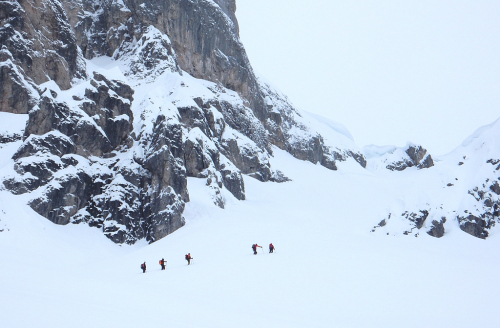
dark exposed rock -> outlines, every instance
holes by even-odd
[[[56,224],[66,224],[70,222],[71,217],[77,213],[79,209],[84,208],[94,194],[100,194],[104,183],[96,184],[92,178],[85,173],[81,172],[75,175],[68,175],[58,180],[56,184],[49,185],[45,191],[43,196],[35,199],[30,202],[30,206],[38,213]]]
[[[187,189],[187,179],[186,170],[183,164],[182,129],[180,125],[169,125],[165,117],[159,116],[156,122],[149,148],[146,153],[146,159],[143,166],[151,173],[151,190],[148,199],[145,203],[144,215],[148,223],[147,236],[148,241],[153,242],[160,239],[179,228],[185,224],[184,218],[182,216],[185,202],[189,201],[189,197]]]
[[[225,188],[232,193],[235,198],[239,200],[245,200],[245,192],[244,181],[242,176],[240,172],[233,167],[228,163],[226,164],[222,164],[221,167],[222,182],[223,182]]]
[[[184,201],[189,201],[187,189],[186,170],[183,164],[184,152],[182,138],[183,132],[181,126],[177,124],[170,125],[164,116],[158,116],[149,147],[146,152],[146,159],[143,166],[151,172],[153,181],[152,184],[158,187],[158,192],[170,185],[176,193],[180,194]]]
[[[494,206],[495,203],[489,198],[487,198],[486,200],[485,198],[484,205],[484,206],[489,207],[490,207],[490,208]]]
[[[262,160],[261,155],[263,154],[262,150],[254,148],[248,144],[243,144],[240,146],[237,139],[223,140],[222,148],[221,151],[242,173],[247,174],[263,182],[268,181],[272,175],[269,163],[266,161]]]
[[[9,112],[17,114],[27,114],[35,105],[39,96],[36,89],[32,83],[28,82],[25,78],[16,68],[10,60],[7,62],[0,62],[0,112]]]
[[[489,228],[489,224],[483,219],[470,214],[469,216],[465,218],[459,217],[460,227],[461,230],[478,238],[483,239],[487,239],[489,233],[485,230]]]
[[[140,189],[124,179],[121,175],[117,175],[114,180],[105,186],[103,193],[93,198],[93,206],[99,209],[97,217],[101,218],[103,231],[106,236],[116,243],[122,243],[133,244],[135,241],[146,237],[146,230],[147,224],[142,218],[142,206]]]
[[[211,130],[207,121],[205,118],[205,114],[200,108],[196,107],[178,107],[179,114],[181,115],[181,122],[187,126],[194,128],[199,128],[206,136],[211,137],[212,135]]]
[[[17,133],[12,133],[14,134],[0,135],[0,144],[4,144],[14,142],[21,140],[22,140],[22,135]]]
[[[91,59],[97,56],[112,56],[114,52],[122,43],[128,37],[133,39],[133,29],[130,22],[133,12],[126,7],[123,2],[108,0],[101,0],[97,2],[92,0],[82,0],[81,2],[67,1],[62,1],[68,15],[68,19],[75,32],[77,43],[81,49],[85,58]]]
[[[133,100],[132,96],[134,92],[131,87],[119,81],[110,81],[100,74],[94,72],[94,78],[91,82],[95,89],[86,89],[85,96],[92,101],[86,101],[81,104],[81,108],[103,129],[112,147],[115,148],[124,142],[132,130],[133,114],[130,108]]]
[[[147,198],[145,202],[144,215],[148,224],[147,229],[147,235],[146,239],[150,242],[156,241],[177,230],[185,224],[185,219],[181,216],[184,210],[185,202],[171,187],[168,187],[163,190],[155,190],[152,195]]]
[[[85,78],[85,65],[76,42],[76,39],[65,12],[59,1],[28,0],[21,0],[17,1],[0,1],[0,42],[11,55],[15,64],[38,85],[51,79],[55,81],[61,89],[68,89],[71,85],[71,81],[75,78]]]
[[[192,140],[188,139],[185,144],[184,149],[184,159],[187,176],[195,177],[199,176],[199,174],[210,166],[211,161],[210,157],[206,157],[203,150],[202,146],[198,143],[193,142]]]
[[[410,158],[413,163],[420,163],[420,162],[424,157],[427,151],[420,146],[410,146],[406,151],[406,152]]]
[[[500,163],[500,159],[490,159],[485,162],[493,165],[498,165],[496,164]]]
[[[430,154],[426,156],[427,150],[420,146],[409,145],[405,152],[409,156],[393,163],[387,165],[386,168],[393,171],[402,171],[409,167],[417,167],[418,169],[429,168],[435,165]]]
[[[40,136],[34,135],[29,136],[13,156],[14,160],[25,157],[32,156],[38,154],[52,154],[60,157],[66,154],[70,154],[75,152],[75,146],[70,138],[62,134],[52,131]]]
[[[429,155],[427,155],[424,160],[417,165],[417,167],[418,169],[429,168],[435,165],[434,164],[432,157]]]
[[[408,220],[415,223],[415,227],[418,229],[421,229],[423,225],[429,214],[429,211],[427,210],[420,210],[419,213],[406,213],[404,214]]]
[[[489,189],[495,193],[495,194],[500,195],[500,186],[498,182],[499,181],[495,181],[489,188],[491,188]]]
[[[12,178],[8,178],[3,181],[4,186],[12,193],[15,195],[20,195],[34,190],[40,186],[40,183],[39,183],[37,178],[31,177],[25,177],[27,178],[20,179]]]
[[[367,162],[365,158],[362,154],[356,153],[352,151],[348,151],[348,154],[354,158],[363,168],[366,168]]]
[[[270,181],[274,182],[281,183],[292,181],[291,179],[286,176],[285,175],[284,173],[278,170],[272,172],[272,177],[271,175]]]
[[[226,123],[222,116],[218,117],[215,114],[219,112],[213,107],[210,106],[203,108],[207,122],[210,128],[211,132],[212,135],[217,138],[221,138],[223,133],[224,132]]]
[[[90,117],[82,115],[82,113],[71,109],[64,103],[58,103],[48,97],[43,97],[40,102],[38,110],[34,110],[29,113],[29,119],[25,131],[26,138],[33,134],[36,135],[42,135],[54,130],[58,130],[72,140],[75,146],[75,152],[80,155],[84,155],[91,154],[97,156],[101,155],[112,150],[112,145],[108,137],[101,132],[102,131]]]
[[[442,217],[440,221],[433,220],[431,229],[427,232],[430,235],[437,238],[441,238],[444,234],[445,232],[444,223],[446,222],[446,218],[444,217]]]
[[[393,163],[386,166],[386,168],[392,171],[402,171],[409,167],[411,167],[414,165],[409,161],[400,161]]]
[[[14,167],[17,172],[22,175],[29,173],[40,180],[40,185],[45,184],[52,178],[54,172],[58,171],[64,167],[64,163],[58,162],[53,158],[34,157],[36,158],[26,158],[26,161],[23,160],[16,162],[15,167]]]
[[[303,142],[290,144],[287,150],[289,152],[295,157],[301,160],[308,160],[314,163],[316,163],[322,160],[323,154],[322,140],[321,136],[317,135],[310,139]],[[333,168],[329,161],[325,159],[323,163],[328,164],[332,170],[337,168]]]

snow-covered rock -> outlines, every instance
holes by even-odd
[[[2,22],[0,37],[4,40],[0,55],[2,112],[29,114],[26,126],[1,138],[2,142],[16,144],[22,135],[22,142],[12,156],[11,170],[1,177],[4,186],[14,194],[28,194],[29,204],[36,212],[57,224],[83,223],[100,228],[114,242],[132,244],[141,239],[153,242],[185,225],[184,208],[189,199],[187,177],[203,179],[215,205],[224,209],[228,194],[239,200],[245,200],[245,176],[263,181],[285,182],[290,180],[282,171],[271,166],[274,145],[287,151],[298,159],[320,164],[337,171],[337,164],[350,158],[364,167],[366,163],[349,133],[340,125],[299,113],[284,96],[256,77],[239,39],[234,0],[129,1],[115,0],[38,0],[0,3]]]
[[[495,122],[479,129],[451,153],[436,159],[435,166],[427,170],[419,171],[417,176],[409,171],[407,176],[402,176],[403,181],[408,181],[408,192],[416,195],[393,207],[384,222],[374,227],[374,231],[382,231],[389,234],[396,233],[402,233],[410,235],[418,235],[422,230],[434,237],[441,237],[446,234],[447,230],[458,227],[463,231],[475,237],[485,239],[500,221],[500,119]],[[370,163],[372,157],[364,149]]]
[[[430,154],[427,154],[427,150],[421,146],[409,143],[405,147],[387,146],[378,146],[372,145],[363,147],[363,153],[368,163],[367,168],[371,170],[386,169],[393,171],[402,171],[411,167],[415,167],[418,169],[428,168],[433,166],[434,162]]]

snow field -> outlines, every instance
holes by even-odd
[[[370,230],[391,199],[403,197],[404,175],[391,180],[358,171],[355,163],[342,163],[338,172],[332,172],[318,165],[294,160],[288,154],[276,150],[273,164],[294,180],[287,183],[263,183],[245,177],[247,200],[239,202],[226,193],[226,210],[214,206],[203,180],[192,178],[188,181],[191,200],[185,211],[186,226],[152,245],[118,246],[107,240],[98,230],[81,225],[57,226],[21,205],[23,198],[1,192],[0,204],[5,213],[0,219],[6,222],[10,230],[0,233],[0,259],[4,266],[0,273],[0,312],[6,327],[90,327],[167,325],[174,327],[413,327],[473,326],[495,327],[498,321],[492,309],[499,305],[497,296],[500,289],[496,277],[498,269],[498,237],[480,240],[459,231],[449,233],[446,238],[436,239],[421,233],[419,237],[398,235],[372,234]],[[252,255],[253,242],[263,246],[258,255]],[[158,262],[163,257],[167,262],[167,271],[161,271]],[[194,262],[188,267],[183,255],[190,252]],[[267,254],[270,241],[276,246],[276,254]],[[143,275],[139,264],[147,261],[148,272]]]

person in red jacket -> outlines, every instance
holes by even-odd
[[[258,244],[254,244],[253,243],[252,248],[255,256],[257,253],[257,247],[258,247],[262,248],[263,247],[258,245]]]
[[[192,259],[193,259],[190,254],[189,252],[186,256],[185,254],[185,258],[188,262],[188,265],[190,265],[191,258]]]
[[[146,263],[145,261],[142,265],[141,263],[141,268],[143,271],[144,274],[146,271]]]
[[[269,244],[269,253],[273,253],[275,248],[273,244],[271,244],[273,243]]]

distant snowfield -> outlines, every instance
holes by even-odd
[[[238,201],[227,193],[225,211],[215,207],[202,179],[189,178],[190,201],[185,210],[186,226],[154,244],[139,243],[134,246],[118,246],[106,239],[99,230],[82,225],[56,226],[24,205],[27,199],[0,190],[0,238],[0,314],[3,327],[138,327],[158,326],[181,327],[495,327],[500,323],[495,309],[500,305],[499,261],[500,239],[495,229],[487,240],[476,239],[458,229],[447,230],[444,238],[436,239],[422,232],[418,237],[369,232],[393,203],[407,201],[405,190],[411,181],[418,192],[427,182],[426,177],[437,173],[411,170],[381,176],[368,172],[352,161],[341,163],[338,171],[330,171],[323,167],[294,159],[276,148],[272,164],[294,180],[286,183],[263,183],[245,176],[247,201]],[[253,242],[265,247],[254,257],[251,248]],[[167,271],[161,271],[158,262],[163,257],[167,262]],[[188,267],[183,255],[190,252],[194,262]],[[267,245],[272,242],[277,252],[268,255]],[[148,268],[144,275],[139,265],[146,260]],[[415,180],[415,174],[422,174],[423,178]]]

